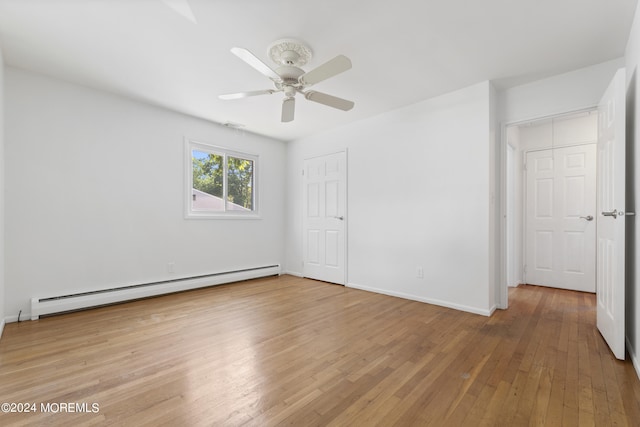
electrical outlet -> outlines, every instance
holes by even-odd
[[[174,273],[175,271],[175,262],[169,262],[167,265],[167,269],[168,273]]]
[[[423,278],[424,276],[424,272],[423,267],[419,266],[418,266],[416,270],[416,274],[417,278]]]

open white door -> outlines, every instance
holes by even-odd
[[[304,160],[303,193],[303,276],[328,282],[344,285],[346,273],[345,227],[346,203],[346,151]]]
[[[597,327],[617,359],[625,359],[625,215],[625,70],[621,69],[617,72],[599,104],[597,199]]]

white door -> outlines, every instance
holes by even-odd
[[[625,72],[622,68],[616,74],[598,106],[599,118],[598,134],[597,239],[597,326],[617,359],[625,359],[625,331],[624,327],[625,311],[625,215]]]
[[[315,279],[344,285],[346,268],[345,232],[346,214],[346,152],[342,152],[304,160],[303,182],[303,276]]]
[[[596,225],[594,219],[596,212],[596,144],[589,144],[531,152],[527,153],[526,167],[527,175],[526,204],[526,283],[589,292],[596,292],[595,247]]]

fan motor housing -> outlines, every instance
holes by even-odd
[[[293,66],[281,66],[275,70],[277,74],[281,77],[282,80],[285,85],[289,85],[298,84],[298,79],[301,75],[305,74],[305,71],[297,67]]]

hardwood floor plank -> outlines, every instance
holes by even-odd
[[[546,367],[542,367],[538,384],[538,388],[535,397],[535,401],[531,412],[531,416],[528,421],[528,425],[533,427],[547,424],[546,423],[546,418],[550,400],[552,380],[552,370]]]
[[[479,426],[485,427],[503,425],[508,425],[505,421],[500,410],[502,408],[505,401],[511,388],[511,384],[505,381],[501,381],[498,385],[480,421]]]
[[[282,276],[229,284],[42,319],[6,325],[0,345],[0,395],[3,401],[47,403],[72,402],[98,402],[98,413],[0,413],[1,426],[38,425],[106,425],[341,426],[345,425],[380,426],[483,426],[636,425],[640,417],[640,382],[630,361],[616,361],[595,327],[595,295],[531,286],[510,289],[510,308],[488,318],[431,305],[289,276]]]
[[[464,415],[464,417],[457,425],[470,426],[475,426],[480,425],[486,413],[489,406],[497,392],[497,388],[485,381],[481,381],[482,385],[471,407]],[[458,421],[452,417],[452,422]],[[490,369],[483,369],[483,371],[490,371]]]

